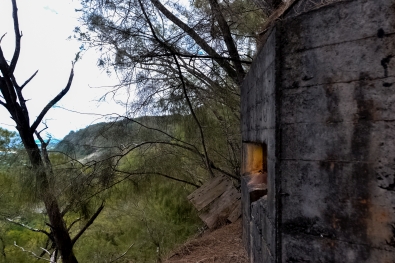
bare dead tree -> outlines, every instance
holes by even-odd
[[[31,175],[35,177],[40,200],[44,203],[46,211],[49,221],[48,225],[51,232],[41,231],[52,238],[55,245],[55,251],[59,251],[63,262],[68,263],[74,263],[78,262],[73,252],[73,246],[76,241],[96,218],[103,208],[102,204],[89,221],[75,237],[71,238],[62,213],[58,199],[54,193],[56,192],[50,184],[49,179],[54,176],[50,160],[46,149],[47,143],[43,141],[37,128],[49,110],[67,94],[71,86],[74,74],[74,61],[73,63],[66,86],[50,101],[45,105],[36,119],[31,122],[27,105],[23,93],[23,88],[36,76],[37,70],[23,85],[19,85],[14,75],[14,72],[17,65],[21,48],[21,44],[22,34],[19,28],[18,11],[16,0],[12,0],[12,11],[15,39],[15,47],[12,59],[9,63],[6,59],[0,44],[0,90],[1,94],[0,99],[0,104],[8,111],[15,123],[18,132],[28,156],[31,166]],[[41,141],[42,151],[36,143],[34,136],[35,134]]]

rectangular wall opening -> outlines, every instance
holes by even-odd
[[[242,170],[242,175],[248,177],[248,186],[250,194],[250,202],[253,202],[266,195],[267,195],[267,178],[268,174],[267,167],[267,145],[264,143],[256,143],[245,142],[243,145]]]

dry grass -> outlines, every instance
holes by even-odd
[[[222,227],[222,228],[203,234],[204,235],[188,242],[183,245],[171,255],[165,263],[210,263],[214,262],[223,263],[247,263],[248,260],[246,252],[242,245],[242,234],[241,221],[240,219],[234,223]]]

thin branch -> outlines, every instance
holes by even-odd
[[[50,241],[51,243],[51,247],[49,248],[54,248],[55,246],[55,241],[50,239],[49,237],[46,241],[45,246],[45,248],[48,248]],[[49,251],[45,249],[40,255],[40,257],[44,256],[46,252],[44,251]]]
[[[217,1],[218,0],[209,0],[210,5],[213,12],[213,14],[217,21],[223,36],[224,41],[228,49],[229,55],[230,57],[234,59],[233,61],[236,72],[238,78],[238,82],[236,83],[240,84],[243,81],[245,74],[244,70],[241,63],[240,62],[240,57],[237,48],[233,39],[231,33],[229,26],[224,17],[220,9],[220,7]]]
[[[121,158],[125,156],[129,153],[136,149],[148,144],[163,144],[181,148],[189,151],[193,153],[199,155],[204,161],[204,155],[197,150],[196,147],[191,148],[184,145],[179,144],[171,142],[163,141],[146,141],[141,143],[140,143],[126,150],[121,154],[119,154],[113,155],[105,159],[101,160],[102,161],[106,160],[107,159],[111,159],[116,157],[120,157]]]
[[[72,245],[76,244],[75,243],[89,227],[95,220],[101,212],[103,210],[104,206],[104,202],[103,202],[98,209],[92,216],[89,220],[85,225],[77,234],[71,241]]]
[[[48,144],[50,140],[50,139],[46,142],[45,143],[43,139],[42,139],[40,134],[44,131],[48,129],[48,127],[46,123],[47,122],[43,122],[43,123],[45,126],[42,130],[38,131],[35,131],[35,133],[38,137],[41,143],[48,145]]]
[[[11,75],[13,75],[9,73],[9,66],[6,59],[5,59],[3,51],[0,45],[0,68],[1,72],[3,75],[2,81],[0,83],[0,88],[3,95],[7,103],[9,103],[13,105],[16,103],[16,94],[11,79]]]
[[[38,72],[38,70],[26,81],[25,82],[20,88],[21,90],[35,77]]]
[[[151,0],[151,2],[159,11],[180,28],[194,40],[208,55],[212,56],[215,61],[225,70],[232,79],[238,82],[237,74],[233,67],[226,61],[222,59],[220,59],[221,57],[199,34],[186,24],[183,22],[172,13],[158,0]],[[141,0],[139,1],[141,6],[142,6]]]
[[[195,149],[196,152],[199,152],[195,145],[189,143],[179,139],[168,133],[164,131],[157,128],[150,127],[145,125],[142,123],[128,117],[124,117],[124,118],[137,124],[149,130],[151,130],[156,131],[165,135],[169,137],[169,138],[181,143],[185,144]]]
[[[0,100],[0,105],[4,106],[6,109],[7,107],[6,103]]]
[[[74,225],[75,224],[81,220],[81,218],[78,218],[72,222],[68,228],[68,230],[69,232]]]
[[[172,180],[180,182],[191,185],[197,188],[201,187],[200,186],[194,183],[181,179],[176,178],[162,173],[156,172],[152,172],[136,173],[132,173],[115,169],[112,169],[116,172],[126,174],[129,176],[127,177],[134,175],[158,175]]]
[[[121,173],[126,174],[126,176],[122,178],[117,181],[112,183],[104,188],[101,189],[85,198],[85,199],[78,202],[76,203],[82,203],[105,191],[126,180],[130,177],[134,175],[158,175],[163,176],[170,179],[192,185],[196,187],[197,188],[201,187],[195,184],[179,179],[166,175],[154,172],[139,172],[133,173],[117,170],[113,168],[113,171]]]
[[[51,260],[49,260],[45,258],[39,256],[35,253],[31,251],[27,250],[22,247],[17,245],[15,240],[14,242],[14,246],[19,248],[24,252],[30,253],[32,256],[38,259],[40,259],[53,263],[55,263]]]
[[[9,71],[10,74],[13,74],[14,71],[19,57],[21,44],[21,38],[22,36],[19,29],[19,25],[18,14],[17,15],[18,10],[16,2],[16,0],[12,0],[13,16],[14,25],[15,39],[15,49],[13,57],[10,64]]]
[[[46,249],[42,247],[40,247],[43,251],[44,255],[46,252],[50,257],[51,255],[51,253]]]
[[[65,88],[53,99],[47,104],[36,119],[34,123],[32,124],[31,129],[33,131],[35,131],[42,120],[51,107],[52,107],[66,95],[69,90],[71,86],[72,81],[74,76],[74,63],[73,66],[71,70],[68,82]]]
[[[45,164],[47,169],[49,169],[50,174],[53,174],[52,169],[51,163],[49,157],[47,149],[47,147],[50,141],[50,138],[46,143],[43,139],[40,134],[40,133],[48,128],[48,127],[45,122],[45,128],[40,131],[39,132],[35,131],[35,134],[39,140],[41,144],[42,157],[43,157],[44,164]]]
[[[180,65],[176,56],[173,51],[174,50],[167,45],[167,44],[160,40],[156,34],[156,33],[143,5],[140,0],[139,0],[142,11],[149,25],[151,32],[156,40],[173,54],[173,57],[176,63],[180,80],[181,80],[183,92],[192,115],[199,129],[200,133],[201,141],[204,153],[205,160],[207,169],[208,169],[211,176],[212,177],[214,177],[214,174],[211,168],[208,156],[203,130],[199,120],[198,119],[195,113],[191,102],[188,96],[184,79],[181,69]],[[150,0],[156,2],[160,4],[159,1],[155,0]]]
[[[73,162],[75,162],[82,166],[85,166],[85,164],[81,162],[77,159],[73,157],[66,153],[59,151],[48,151],[51,153],[58,153],[62,154],[68,158]]]
[[[219,59],[231,61],[234,61],[249,65],[252,64],[252,61],[242,60],[240,58],[224,57],[215,57],[208,55],[198,55],[183,53],[176,51],[178,52],[175,52],[177,56],[190,58],[207,59]],[[172,57],[173,55],[172,53],[158,54],[149,54],[136,56],[132,56],[127,53],[126,52],[127,57],[133,60],[143,58],[147,58],[166,57]]]
[[[13,73],[10,73],[9,76],[11,81],[13,85],[13,87],[17,95],[22,112],[26,122],[29,123],[29,117],[28,110],[26,105],[26,101],[23,96],[22,91],[22,90],[18,84]]]
[[[130,249],[134,246],[134,243],[128,247],[126,251],[119,256],[113,260],[109,261],[109,263],[115,262],[116,261],[120,259],[125,256]]]
[[[4,33],[0,39],[0,44],[3,38],[4,38],[7,33]]]
[[[204,153],[206,164],[207,167],[210,173],[211,177],[215,176],[211,168],[207,150],[206,146],[205,139],[202,127],[196,115],[191,102],[187,93],[186,88],[185,82],[183,76],[180,65],[176,56],[177,55],[174,55],[174,59],[176,63],[179,72],[179,76],[181,80],[183,92],[192,115],[198,127],[200,133],[201,141]]]
[[[240,182],[240,178],[232,174],[225,171],[220,168],[215,166],[212,162],[211,160],[210,162],[210,167],[215,170],[222,173],[223,174],[232,178]]]
[[[29,226],[19,222],[17,222],[9,218],[4,218],[8,221],[16,225],[21,226],[34,232],[38,232],[43,233],[49,237],[51,237],[51,234],[47,232],[44,230],[33,228]]]

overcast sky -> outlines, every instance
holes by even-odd
[[[73,34],[73,30],[78,24],[78,14],[74,10],[79,7],[78,1],[64,0],[17,0],[20,29],[23,34],[20,58],[15,73],[18,83],[22,85],[36,70],[40,70],[37,75],[24,89],[24,94],[30,113],[30,118],[32,122],[45,105],[65,87],[69,76],[72,62],[81,45],[77,40],[68,40],[69,36]],[[98,56],[93,50],[89,50],[75,66],[75,77],[69,93],[58,103],[58,107],[51,109],[46,116],[45,120],[48,126],[47,132],[55,138],[61,139],[71,131],[81,129],[93,123],[106,120],[94,115],[76,113],[71,111],[99,114],[116,113],[122,114],[124,110],[119,106],[111,102],[98,103],[97,100],[105,93],[105,89],[91,88],[108,85],[116,84],[116,79],[109,78],[106,73],[98,69],[96,65]],[[14,39],[11,0],[0,0],[0,36],[7,32],[1,43],[2,48],[7,60],[11,59],[14,46]],[[0,126],[15,131],[15,125],[6,110],[0,107]]]

